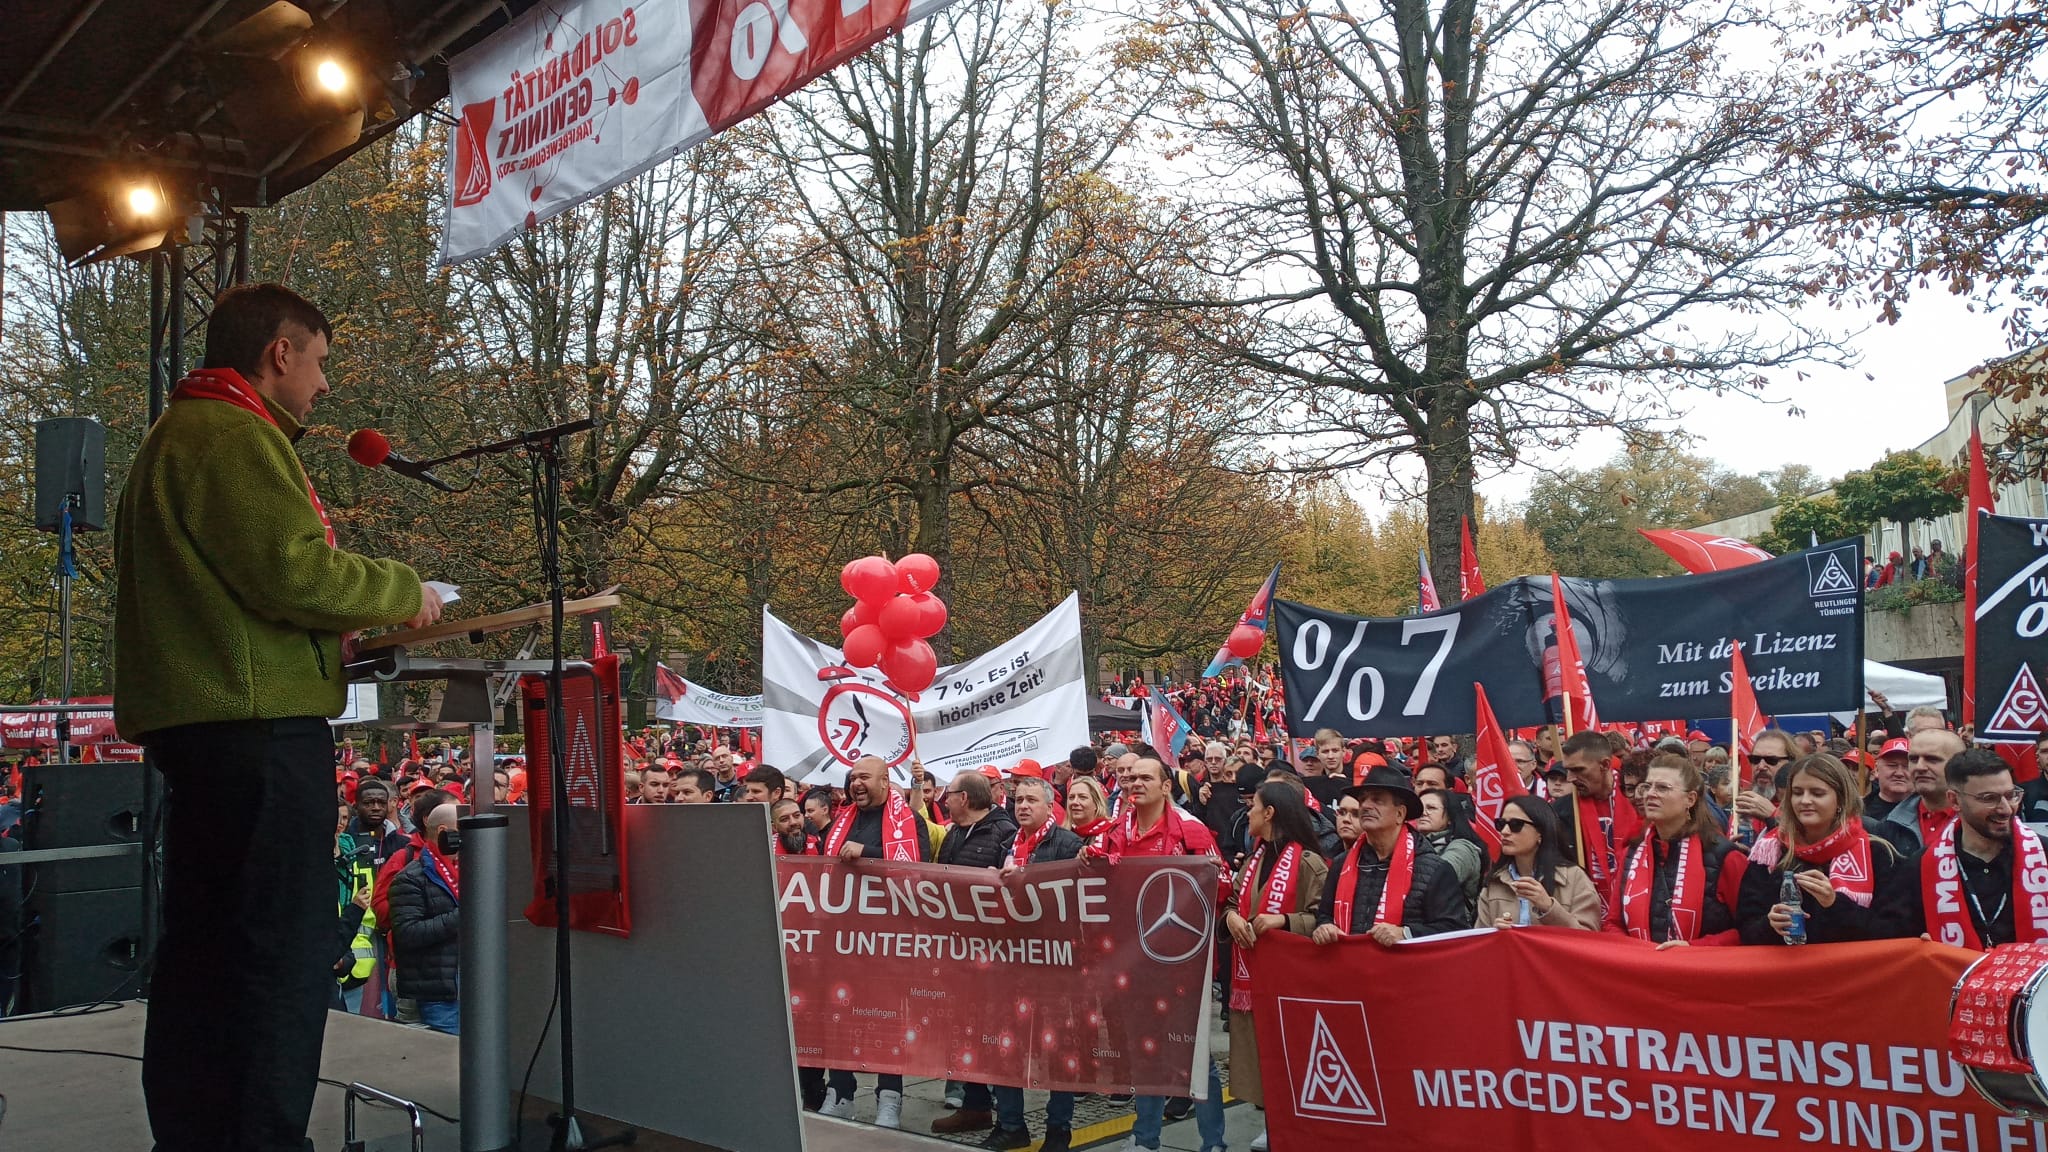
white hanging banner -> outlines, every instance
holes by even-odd
[[[760,728],[762,721],[762,697],[758,695],[745,696],[720,693],[680,677],[664,666],[658,666],[656,718],[677,723],[726,728]]]
[[[879,670],[845,668],[840,650],[791,630],[763,607],[763,759],[798,781],[839,785],[850,765],[867,754],[882,757],[898,784],[907,784],[913,754],[941,782],[988,764],[1008,772],[1024,757],[1048,763],[1063,761],[1071,750],[1088,743],[1087,703],[1078,597],[1074,594],[1018,636],[979,657],[941,669],[914,705],[887,688]]]
[[[440,259],[447,265],[486,254],[519,232],[624,182],[764,109],[897,30],[947,7],[949,0],[568,0],[534,6],[514,22],[449,62],[450,95],[457,119],[449,152],[450,201]]]

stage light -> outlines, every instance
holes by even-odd
[[[158,215],[164,205],[159,192],[149,184],[138,183],[130,186],[126,193],[126,203],[132,215],[139,218],[150,218]]]
[[[316,66],[314,75],[316,82],[321,89],[331,94],[342,95],[348,92],[351,85],[348,70],[336,59],[329,57],[320,60]]]

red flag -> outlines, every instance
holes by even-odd
[[[1556,669],[1546,668],[1546,700],[1559,694],[1564,697],[1564,715],[1567,728],[1573,733],[1599,727],[1599,719],[1563,592],[1560,578],[1553,572],[1552,579]]]
[[[1995,512],[1995,500],[1983,452],[1982,437],[1973,411],[1968,453],[1969,459],[1968,494],[1965,512],[1967,529],[1963,574],[1964,592],[1964,645],[1961,714],[1966,722],[1974,723],[1976,719],[1977,679],[1977,635],[1976,616],[1979,600],[1979,534],[1980,516]]]
[[[1481,573],[1468,518],[1461,517],[1461,547],[1460,600],[1468,600],[1484,593],[1486,589]]]
[[[1733,756],[1737,769],[1736,787],[1746,787],[1752,779],[1752,769],[1748,757],[1755,738],[1764,731],[1766,725],[1758,705],[1740,645],[1731,641],[1731,664],[1732,678],[1731,703]]]
[[[664,664],[657,662],[655,670],[655,692],[657,701],[661,704],[671,704],[687,696],[687,682]]]
[[[1254,739],[1259,744],[1265,744],[1267,740],[1267,730],[1265,720],[1265,706],[1261,704],[1253,708],[1254,718]]]
[[[1512,758],[1506,734],[1499,724],[1483,686],[1475,682],[1476,736],[1471,773],[1472,793],[1477,811],[1490,822],[1499,820],[1505,800],[1527,792]]]
[[[1637,530],[1689,573],[1695,574],[1737,568],[1772,558],[1771,554],[1745,541],[1735,538],[1685,530]]]
[[[1418,549],[1419,571],[1419,600],[1420,610],[1424,612],[1439,611],[1442,606],[1428,564],[1426,551]]]

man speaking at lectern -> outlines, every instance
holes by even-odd
[[[183,378],[139,450],[118,506],[115,712],[121,735],[146,746],[165,780],[163,921],[148,1009],[142,1079],[157,1152],[298,1152],[305,1148],[332,980],[335,893],[332,854],[335,814],[331,719],[346,705],[343,636],[365,627],[437,620],[442,602],[406,564],[341,551],[318,494],[292,448],[317,400],[329,391],[323,372],[332,328],[318,308],[282,286],[261,283],[221,293],[208,323],[204,366]],[[222,796],[236,797],[234,818],[220,819]]]

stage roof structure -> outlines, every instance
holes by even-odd
[[[51,0],[6,5],[8,34],[0,38],[0,210],[48,210],[68,260],[102,259],[185,243],[183,221],[210,212],[266,205],[300,189],[446,95],[446,57],[474,44],[532,5],[531,0]]]

